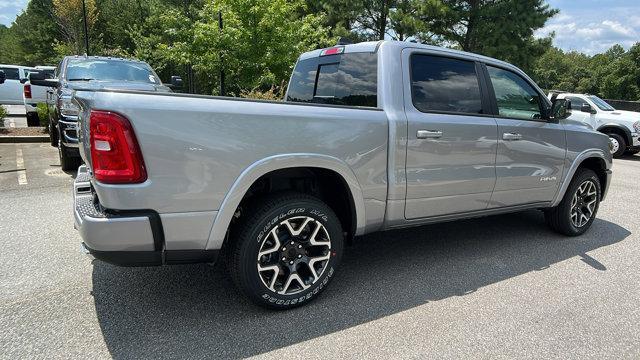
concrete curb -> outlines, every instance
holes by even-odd
[[[36,136],[0,136],[0,143],[45,143],[50,141],[49,135],[38,135]]]

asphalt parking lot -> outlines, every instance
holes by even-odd
[[[200,265],[146,268],[119,268],[90,260],[79,252],[79,236],[73,228],[71,201],[72,175],[60,171],[56,150],[46,144],[0,144],[0,357],[8,359],[41,358],[231,358],[257,356],[268,358],[594,358],[640,358],[640,225],[637,199],[640,192],[640,156],[616,160],[610,193],[589,233],[577,238],[564,238],[546,229],[541,213],[533,211],[375,234],[360,239],[346,251],[343,265],[329,289],[319,298],[307,306],[286,312],[271,312],[254,306],[238,294],[220,266]]]

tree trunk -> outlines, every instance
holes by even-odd
[[[381,6],[380,11],[380,16],[378,20],[378,30],[377,28],[378,35],[378,39],[380,40],[384,40],[386,32],[387,23],[387,19],[389,11],[389,1],[391,0],[382,0],[380,3]]]
[[[469,3],[470,7],[469,11],[468,24],[465,35],[463,44],[461,44],[464,51],[472,52],[476,50],[475,28],[478,20],[479,4],[480,0],[470,0]]]

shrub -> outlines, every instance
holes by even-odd
[[[4,106],[0,105],[0,127],[3,127],[4,125],[4,119],[7,115],[7,112]]]
[[[48,109],[47,104],[43,103],[39,103],[38,105],[37,103],[37,111],[40,124],[40,126],[45,127],[45,131],[49,132],[48,131],[49,119],[49,113]]]
[[[268,90],[264,91],[257,88],[255,88],[249,91],[241,91],[240,97],[252,99],[271,100],[283,100],[286,88],[283,83],[279,86],[272,86]]]

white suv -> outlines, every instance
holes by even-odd
[[[617,110],[603,100],[596,96],[587,94],[565,93],[559,93],[553,92],[549,94],[550,99],[554,97],[570,100],[571,104],[572,113],[569,119],[578,121],[589,124],[596,130],[606,134],[610,137],[612,145],[611,150],[614,157],[620,157],[626,153],[631,154],[637,154],[640,150],[640,113],[636,112]]]

